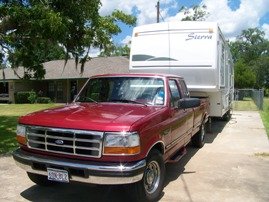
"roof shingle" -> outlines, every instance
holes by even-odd
[[[76,68],[75,59],[69,59],[64,67],[65,61],[63,60],[57,60],[51,61],[44,63],[44,68],[46,72],[44,79],[46,80],[59,79],[85,78],[95,75],[99,74],[122,73],[129,73],[129,60],[127,57],[119,56],[113,57],[101,57],[93,58],[85,63],[84,70],[82,74],[80,70],[80,62]],[[15,80],[20,78],[16,74],[22,77],[24,72],[23,67],[19,67],[15,74],[13,69],[9,68],[4,69],[5,79],[8,80]],[[3,76],[4,75],[0,74],[0,80],[4,80]]]

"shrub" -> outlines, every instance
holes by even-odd
[[[32,104],[36,102],[37,96],[37,95],[33,90],[31,91],[25,91],[17,92],[15,95],[15,103],[19,104],[32,103]]]
[[[29,92],[29,95],[27,99],[29,100],[31,104],[35,103],[37,98],[37,96],[36,92],[34,92],[33,90]]]
[[[52,103],[51,99],[48,97],[37,97],[36,102],[39,103],[47,104],[48,103]]]
[[[19,104],[30,103],[30,101],[28,99],[29,95],[30,97],[30,92],[28,91],[24,91],[20,92],[17,92],[15,95],[15,103]]]

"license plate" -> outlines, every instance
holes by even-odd
[[[62,170],[50,168],[47,169],[48,175],[48,180],[60,182],[64,182],[67,183],[69,182],[69,178],[68,173],[66,170]]]

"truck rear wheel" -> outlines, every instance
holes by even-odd
[[[135,201],[157,201],[160,197],[161,196],[164,184],[165,168],[165,167],[162,156],[159,151],[155,150],[152,150],[149,154],[148,158],[147,159],[147,163],[142,180],[136,183],[132,184],[128,186],[128,191]]]
[[[47,176],[45,176],[37,174],[27,172],[27,174],[30,180],[36,184],[40,186],[49,186],[57,183],[58,182],[49,181],[47,178]]]
[[[198,148],[202,148],[204,146],[205,142],[205,136],[206,132],[205,129],[205,125],[204,121],[203,121],[200,127],[200,128],[199,132],[195,134],[192,138],[192,142],[193,146],[197,147]]]

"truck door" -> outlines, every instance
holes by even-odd
[[[170,121],[171,133],[172,141],[170,145],[170,147],[174,146],[175,145],[182,146],[186,143],[186,139],[188,135],[192,128],[192,120],[193,116],[192,109],[181,109],[178,107],[178,103],[181,98],[182,98],[177,81],[173,79],[169,79],[170,97],[170,111],[171,109],[170,117]]]

